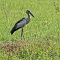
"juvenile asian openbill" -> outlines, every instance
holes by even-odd
[[[23,31],[23,27],[27,24],[28,24],[31,19],[30,16],[31,14],[33,18],[35,16],[30,12],[32,11],[27,10],[26,13],[28,16],[29,17],[25,17],[19,20],[14,26],[10,32],[11,32],[11,35],[17,30],[20,28],[22,29],[21,33],[21,37],[22,39]]]

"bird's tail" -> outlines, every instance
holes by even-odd
[[[11,32],[11,36],[16,30],[14,26],[10,32]]]

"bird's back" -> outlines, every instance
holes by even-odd
[[[18,21],[15,25],[16,25],[16,28],[21,28],[25,26],[26,24],[26,18],[22,18],[22,19]]]
[[[23,28],[26,24],[26,19],[28,18],[23,18],[17,22],[14,26],[11,31],[11,34],[15,33],[13,32],[15,31],[19,29],[19,28]]]

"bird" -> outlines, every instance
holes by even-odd
[[[21,28],[21,41],[22,39],[23,31],[23,27],[29,23],[31,19],[30,14],[33,18],[34,16],[30,10],[27,10],[26,13],[28,16],[29,17],[25,17],[21,19],[18,21],[17,22],[14,26],[11,31],[10,30],[11,35],[16,31]]]

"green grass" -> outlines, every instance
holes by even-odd
[[[50,0],[25,0],[27,1],[23,0],[0,0],[0,60],[6,60],[8,59],[8,55],[9,57],[9,60],[29,60],[27,59],[32,60],[59,60],[60,58],[60,53],[59,51],[60,45],[59,46],[60,42],[59,40],[60,40],[59,36],[60,38],[59,32],[60,34],[60,29],[59,24],[60,26],[59,22],[60,24],[59,18],[60,20],[60,1],[58,0],[57,1],[55,0],[56,1]],[[16,51],[15,49],[14,53],[15,51],[15,54],[13,53],[10,54],[10,57],[9,54],[7,53],[5,53],[7,49],[1,49],[1,46],[3,46],[3,44],[8,44],[8,42],[14,42],[16,44],[18,43],[14,41],[18,41],[20,40],[21,42],[21,35],[20,37],[21,31],[21,29],[20,29],[17,31],[12,35],[11,36],[10,32],[15,23],[19,20],[24,17],[27,17],[27,14],[25,13],[28,8],[31,11],[35,17],[34,19],[31,15],[31,20],[29,24],[27,24],[24,28],[24,33],[25,41],[27,41],[29,45],[28,46],[22,45],[25,47],[23,47],[19,50],[18,50],[16,54],[15,50]],[[17,47],[19,48],[15,48],[18,49],[21,47],[21,46],[18,47],[18,46],[15,47]],[[12,48],[8,46],[8,50],[9,48],[13,49]],[[17,56],[17,53],[19,54]],[[24,42],[24,38],[23,41]],[[22,43],[24,44],[26,43]]]

